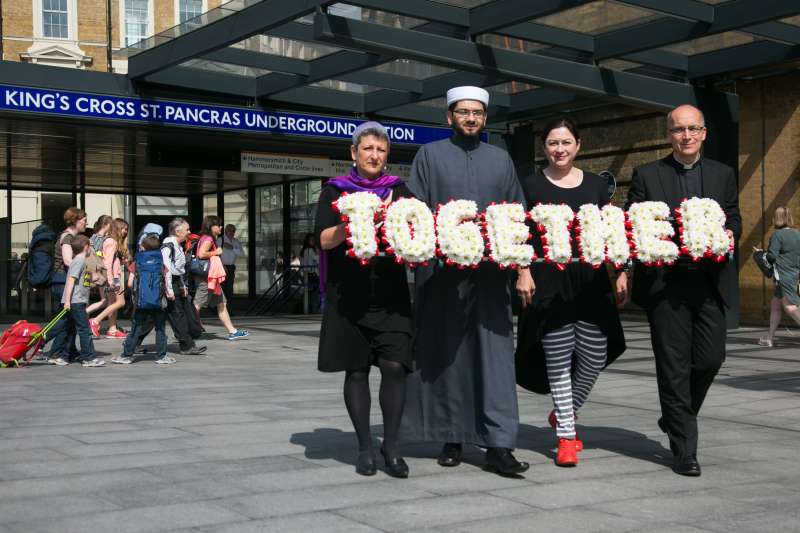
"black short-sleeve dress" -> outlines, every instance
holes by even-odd
[[[361,369],[377,362],[377,357],[401,363],[410,371],[413,363],[411,344],[412,325],[410,295],[404,266],[396,264],[392,258],[375,257],[367,267],[346,255],[347,245],[343,243],[327,252],[327,270],[326,297],[319,342],[318,367],[320,371],[331,372]],[[318,244],[323,230],[341,223],[341,218],[331,205],[342,194],[339,189],[331,185],[325,185],[320,192],[315,221],[315,236]],[[392,199],[414,196],[403,183],[393,187]]]
[[[625,349],[624,336],[607,269],[603,267],[594,270],[590,265],[572,262],[562,271],[552,264],[538,263],[533,265],[531,271],[536,287],[532,304],[520,315],[516,356],[517,383],[532,392],[549,393],[544,354],[540,340],[546,333],[575,322],[582,321],[597,325],[608,338],[607,365],[614,361]],[[583,181],[575,188],[565,188],[555,185],[540,171],[525,180],[526,198],[530,208],[539,203],[567,204],[576,213],[583,204],[594,204],[602,207],[610,202],[607,181],[598,175],[584,171]],[[532,243],[539,258],[544,256],[539,233],[532,229]],[[573,257],[578,257],[577,243],[573,237]]]

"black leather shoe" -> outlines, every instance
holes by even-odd
[[[514,476],[523,473],[529,469],[529,464],[526,462],[521,462],[517,460],[509,449],[503,448],[488,448],[486,454],[486,462],[485,469],[504,476]]]
[[[692,477],[697,477],[701,475],[701,467],[695,456],[681,457],[675,456],[672,470],[677,474]]]
[[[371,451],[367,451],[365,452],[359,452],[359,454],[356,465],[356,472],[361,475],[368,476],[375,475],[377,470],[374,458]]]
[[[668,432],[667,431],[663,416],[657,420],[657,424],[659,428],[662,432],[666,434]]]
[[[462,452],[463,448],[461,443],[446,443],[443,448],[438,458],[438,465],[445,467],[454,467],[460,465],[462,458]]]
[[[398,478],[407,478],[409,474],[409,468],[404,459],[392,453],[388,453],[382,446],[380,451],[384,459],[386,471],[390,476]]]
[[[180,350],[180,354],[183,355],[199,355],[205,352],[206,352],[207,348],[206,346],[195,346],[187,350]]]

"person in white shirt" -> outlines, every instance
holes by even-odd
[[[232,223],[225,226],[223,237],[218,238],[217,246],[221,247],[223,251],[220,257],[226,273],[226,278],[222,285],[223,292],[228,300],[232,297],[236,267],[236,258],[244,255],[244,251],[242,245],[239,240],[235,238],[236,228]]]

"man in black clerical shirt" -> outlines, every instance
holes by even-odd
[[[725,358],[726,312],[730,303],[728,292],[736,281],[737,271],[735,262],[731,260],[724,263],[679,261],[674,266],[648,267],[637,263],[633,275],[633,300],[646,310],[650,328],[662,414],[657,424],[668,435],[673,456],[673,470],[680,475],[699,476],[701,471],[697,456],[698,430],[697,417],[708,390]],[[704,117],[700,110],[690,105],[683,105],[671,111],[667,117],[668,135],[674,151],[666,158],[635,168],[626,206],[643,201],[659,201],[667,203],[672,211],[678,207],[683,199],[692,197],[711,198],[718,202],[726,214],[726,229],[731,239],[738,240],[741,233],[741,219],[738,206],[738,189],[733,169],[702,155],[702,147],[707,135]],[[628,273],[622,272],[616,284],[617,299],[623,304],[627,299]]]

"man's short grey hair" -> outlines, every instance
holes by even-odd
[[[234,231],[236,230],[236,226],[232,224],[227,224],[224,229],[225,232],[230,231],[228,230]]]
[[[357,147],[363,137],[371,135],[385,141],[389,144],[390,140],[387,132],[383,125],[378,122],[372,121],[364,122],[356,128],[352,136],[352,142],[353,146]]]
[[[187,221],[180,217],[176,217],[169,223],[168,227],[168,231],[170,235],[174,235],[179,228],[184,225],[189,225]]]

